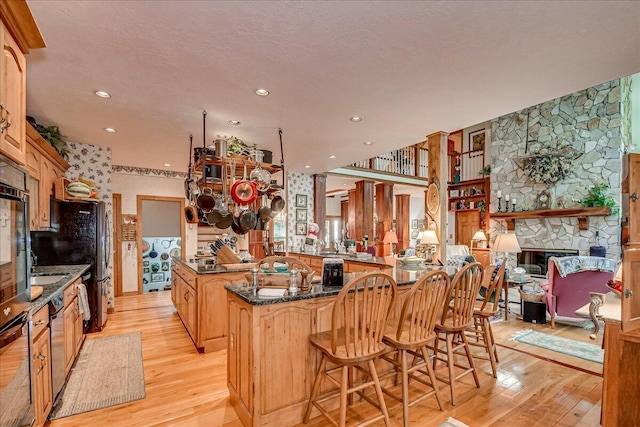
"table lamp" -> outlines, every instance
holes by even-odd
[[[493,245],[494,252],[504,252],[505,256],[505,271],[507,278],[509,277],[508,270],[508,253],[518,253],[522,252],[517,239],[516,235],[512,233],[507,233],[503,234],[498,234]]]
[[[383,239],[383,243],[386,244],[390,244],[391,257],[392,256],[394,256],[395,250],[395,246],[398,242],[397,233],[391,230],[386,232]]]
[[[486,244],[487,240],[486,234],[481,230],[478,230],[473,236],[471,240],[471,248],[474,248],[473,243],[476,242],[476,247],[479,248],[486,248]]]
[[[426,252],[426,257],[425,261],[429,263],[433,261],[432,254],[435,250],[435,245],[439,244],[438,238],[434,230],[428,229],[430,230],[425,230],[420,241],[421,244],[429,245],[428,249]]]

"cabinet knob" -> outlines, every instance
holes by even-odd
[[[633,193],[630,197],[633,202],[634,202],[638,200],[638,195],[637,193]]]
[[[41,320],[37,320],[39,321],[35,322],[36,327],[37,326],[41,325],[45,323],[45,321]]]

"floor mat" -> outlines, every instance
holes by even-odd
[[[532,345],[554,351],[602,364],[604,356],[604,350],[598,345],[586,343],[565,338],[528,329],[524,329],[516,333],[512,339],[515,341]]]

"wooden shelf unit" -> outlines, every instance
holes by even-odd
[[[582,208],[554,209],[514,212],[493,212],[490,214],[493,219],[506,221],[508,230],[515,230],[515,219],[544,219],[549,218],[578,217],[579,230],[588,230],[588,217],[593,216],[607,216],[611,214],[609,207],[584,207]]]
[[[490,179],[487,177],[477,179],[469,180],[457,183],[449,183],[447,188],[448,202],[448,210],[456,215],[455,222],[456,226],[455,237],[455,243],[460,244],[469,245],[472,237],[478,230],[488,231],[489,217],[489,209],[488,211],[490,188]],[[471,202],[475,205],[473,207],[469,206]]]

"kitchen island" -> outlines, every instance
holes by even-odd
[[[324,288],[320,285],[311,286],[310,291],[274,298],[266,298],[253,294],[247,286],[242,284],[225,285],[229,326],[227,361],[227,380],[230,400],[244,426],[287,426],[301,423],[315,377],[320,355],[309,343],[309,335],[331,329],[331,313],[336,296],[342,288]],[[409,270],[402,267],[396,267],[386,271],[392,275],[399,286],[399,296],[393,315],[398,316],[403,294],[410,289],[410,285],[424,275],[440,267],[431,267]],[[361,273],[345,273],[345,281],[349,280]],[[338,406],[337,397],[333,405]],[[312,416],[316,416],[318,412],[313,411]]]

